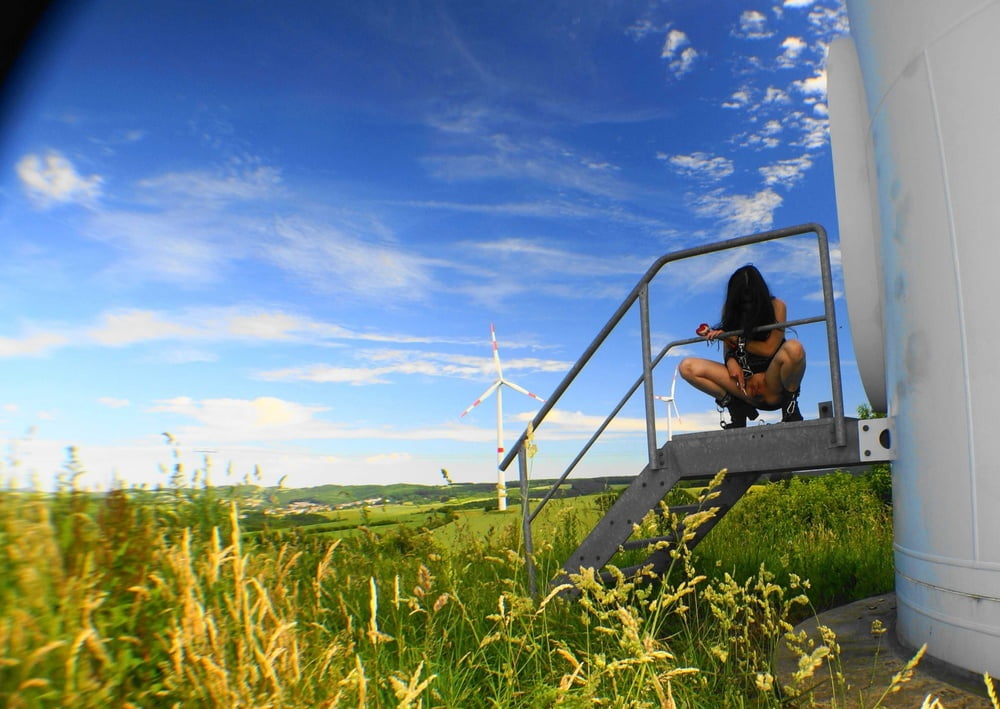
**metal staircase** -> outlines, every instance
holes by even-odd
[[[724,468],[727,472],[709,506],[716,509],[715,515],[698,526],[686,546],[695,546],[764,473],[802,472],[845,468],[888,459],[891,454],[890,420],[884,419],[844,419],[846,439],[844,445],[836,445],[835,420],[831,418],[675,436],[659,450],[659,467],[647,466],[631,483],[608,512],[563,565],[564,574],[577,573],[585,567],[604,568],[616,553],[632,549],[654,549],[641,563],[620,570],[629,577],[647,565],[656,573],[664,572],[671,563],[670,550],[676,541],[672,535],[631,540],[635,527],[678,482],[711,479]],[[671,512],[683,514],[696,508],[672,507]]]
[[[648,564],[658,573],[670,565],[671,535],[646,539],[631,539],[640,522],[678,482],[713,478],[722,468],[728,471],[710,505],[717,510],[713,517],[698,527],[687,544],[689,548],[701,540],[762,474],[833,470],[893,459],[891,419],[860,420],[844,417],[838,345],[828,242],[825,230],[819,224],[808,224],[742,237],[669,254],[656,260],[539,411],[498,467],[505,471],[516,457],[519,464],[523,531],[531,592],[538,592],[533,563],[532,523],[634,394],[642,387],[645,407],[647,464],[563,565],[559,581],[583,568],[604,569],[618,552],[643,548],[650,551],[643,563],[620,569],[629,577]],[[810,233],[816,236],[824,303],[824,314],[757,329],[762,330],[825,322],[831,377],[832,401],[820,404],[820,419],[680,435],[658,446],[654,408],[653,381],[655,368],[673,347],[704,341],[699,337],[670,342],[654,357],[650,346],[649,285],[667,263],[707,254]],[[533,508],[528,496],[528,454],[529,431],[541,428],[546,417],[604,342],[637,303],[639,308],[643,371],[545,496]]]

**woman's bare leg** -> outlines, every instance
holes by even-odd
[[[683,359],[679,366],[679,371],[683,379],[696,388],[718,400],[728,393],[743,400],[748,401],[736,382],[731,378],[725,365],[719,362],[700,358],[691,357]]]
[[[783,391],[797,392],[806,369],[806,358],[804,349],[799,340],[789,339],[782,344],[772,361],[765,374],[765,379],[768,397],[772,398],[780,396]]]

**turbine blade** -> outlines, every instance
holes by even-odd
[[[501,380],[497,380],[459,416],[463,417],[495,392],[501,386]]]
[[[680,367],[676,367],[673,376],[671,389],[670,396],[672,400],[674,398],[679,368]]]
[[[498,350],[498,346],[496,338],[494,325],[491,322],[490,328],[494,362],[498,373],[498,377],[502,380],[503,378],[501,365]]]
[[[544,403],[545,400],[531,392],[518,385],[506,380],[501,380],[501,383],[506,385],[517,391],[541,402]]]

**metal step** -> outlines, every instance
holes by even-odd
[[[879,452],[874,455],[866,433],[860,433],[857,419],[841,418],[844,441],[841,446],[836,444],[836,418],[823,419],[678,435],[659,449],[657,467],[646,466],[564,564],[560,581],[583,568],[603,569],[620,550],[640,548],[659,541],[674,542],[673,535],[644,540],[630,538],[645,515],[658,506],[663,497],[681,480],[711,479],[722,469],[727,469],[717,496],[701,506],[718,508],[716,514],[698,528],[687,546],[695,546],[762,474],[838,469],[881,460]],[[670,547],[653,551],[644,563],[630,568],[633,573],[650,562],[657,572],[666,569],[671,561]],[[699,506],[684,505],[671,510],[695,508]]]

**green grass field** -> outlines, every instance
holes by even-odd
[[[155,707],[234,706],[275,707],[782,707],[820,676],[837,677],[836,638],[828,637],[820,647],[798,646],[800,670],[793,678],[776,679],[771,662],[776,644],[789,641],[792,624],[815,608],[892,588],[891,510],[866,478],[835,475],[761,486],[721,521],[695,553],[679,548],[673,569],[662,578],[602,586],[588,572],[574,579],[573,588],[544,589],[538,598],[528,594],[518,509],[487,512],[481,498],[379,505],[330,512],[299,526],[278,515],[250,518],[230,490],[119,491],[100,497],[65,488],[58,494],[0,493],[0,702],[9,707]],[[550,578],[600,514],[601,498],[593,495],[556,500],[534,526],[535,562],[542,579]],[[240,501],[269,495],[238,490]]]

